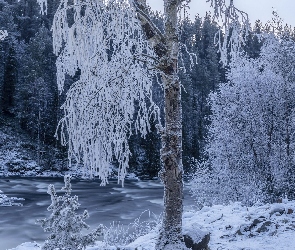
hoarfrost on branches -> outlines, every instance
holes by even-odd
[[[66,100],[62,107],[65,117],[58,123],[62,133],[61,140],[63,144],[68,144],[70,165],[73,158],[77,164],[83,163],[85,172],[91,176],[98,176],[102,181],[102,185],[106,184],[110,172],[109,163],[115,160],[119,162],[118,181],[124,181],[130,153],[127,139],[132,133],[132,124],[135,123],[135,131],[145,136],[149,128],[149,120],[152,116],[159,120],[158,107],[153,103],[151,90],[153,77],[157,73],[156,67],[150,67],[156,62],[153,50],[149,46],[153,47],[153,42],[149,43],[143,36],[140,21],[136,16],[136,5],[133,1],[123,0],[115,0],[111,1],[103,0],[77,0],[73,1],[61,0],[53,21],[53,37],[54,51],[57,56],[57,78],[59,90],[63,91],[66,74],[73,76],[79,74],[79,80],[73,84],[67,94]],[[228,8],[223,1],[212,0],[211,4],[215,9],[215,16],[223,17],[223,24],[227,33],[231,32],[231,36],[225,36],[225,40],[222,44],[219,32],[219,43],[222,61],[227,63],[227,49],[230,45],[232,53],[238,50],[243,39],[242,31],[247,30],[248,18],[245,13],[235,8],[232,2]],[[140,107],[134,118],[135,109],[135,102]],[[41,10],[46,5],[41,1]]]
[[[235,7],[233,0],[230,0],[230,4],[228,6],[225,0],[205,0],[210,3],[214,10],[214,15],[218,20],[221,24],[221,28],[217,33],[215,37],[215,42],[218,46],[222,64],[227,65],[229,62],[228,52],[230,52],[230,56],[233,60],[237,57],[241,49],[241,46],[245,44],[246,39],[249,34],[250,26],[248,14],[242,11]],[[224,37],[222,33],[222,32],[224,32]]]
[[[135,16],[135,11],[126,0],[108,1],[78,0],[73,3],[66,0],[62,0],[54,17],[53,28],[53,34],[54,52],[58,55],[57,64],[57,74],[59,91],[63,91],[64,83],[66,74],[73,76],[79,71],[80,79],[72,85],[67,94],[66,100],[62,107],[65,116],[59,123],[62,133],[61,138],[62,144],[68,144],[70,163],[74,156],[76,163],[83,163],[86,171],[91,176],[99,176],[104,186],[107,182],[107,178],[110,172],[109,163],[116,159],[119,163],[118,180],[123,182],[126,172],[130,153],[127,141],[133,130],[143,136],[150,130],[149,121],[154,114],[157,119],[159,115],[158,107],[152,101],[152,79],[156,72],[147,67],[154,63],[150,56],[153,52],[144,38],[139,21]],[[69,20],[69,13],[72,13],[73,21]],[[136,111],[135,104],[139,105]]]
[[[42,15],[47,14],[47,6],[48,8],[47,4],[47,0],[37,0],[38,3],[40,7],[40,12]]]
[[[6,196],[0,189],[0,206],[22,206],[22,204],[20,203],[15,203],[15,201],[21,201],[25,200],[22,198],[10,197]]]

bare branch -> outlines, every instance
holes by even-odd
[[[150,19],[147,14],[148,12],[147,6],[143,2],[139,2],[139,0],[133,0],[135,10],[136,10],[138,17],[141,22],[141,25],[146,36],[151,46],[153,47],[156,54],[159,58],[163,57],[167,52],[166,40],[162,33],[153,23]]]

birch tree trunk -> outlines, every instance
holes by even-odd
[[[139,18],[141,20],[143,29],[154,48],[155,52],[159,58],[160,64],[157,66],[161,69],[165,95],[165,128],[162,134],[162,142],[161,157],[163,168],[160,174],[164,185],[164,208],[163,223],[158,244],[156,249],[163,249],[167,246],[176,244],[182,241],[182,223],[183,201],[183,182],[182,177],[183,173],[182,160],[182,118],[181,95],[181,88],[178,76],[178,61],[179,45],[177,28],[178,22],[177,12],[180,4],[180,0],[164,0],[165,28],[165,34],[159,34],[159,31],[155,29],[148,19],[145,0],[138,0]],[[142,15],[142,11],[146,16]]]
[[[182,159],[182,119],[181,96],[181,89],[178,75],[178,55],[179,49],[177,27],[177,12],[179,1],[177,0],[164,0],[165,26],[165,36],[167,48],[166,61],[167,71],[162,73],[162,78],[164,82],[165,90],[165,130],[162,136],[162,145],[161,156],[163,165],[164,199],[164,207],[163,230],[161,234],[160,244],[166,244],[181,240],[182,238],[182,222],[183,200]]]

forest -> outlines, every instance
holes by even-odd
[[[59,1],[48,3],[48,12],[46,16],[40,14],[39,5],[33,0],[31,1],[1,1],[1,28],[8,31],[10,35],[1,44],[1,95],[1,124],[12,127],[18,132],[28,137],[35,151],[31,158],[40,161],[40,153],[43,157],[39,165],[42,169],[53,168],[57,170],[67,168],[59,163],[55,165],[50,162],[53,154],[61,155],[67,150],[54,138],[57,124],[61,117],[60,107],[65,99],[64,93],[59,95],[56,82],[56,57],[53,52],[51,33],[52,20]],[[194,161],[203,159],[207,132],[210,121],[209,116],[211,112],[207,100],[209,93],[217,89],[219,82],[227,82],[225,70],[220,64],[220,56],[217,52],[218,48],[214,45],[214,37],[219,28],[208,11],[207,17],[203,18],[196,16],[193,22],[188,19],[183,22],[181,29],[181,42],[186,45],[188,50],[196,55],[197,63],[187,72],[180,71],[179,76],[183,86],[183,150],[184,168],[187,174],[191,174]],[[144,178],[155,178],[160,168],[160,138],[154,124],[146,139],[134,135],[129,138],[132,155],[129,163],[131,171]],[[254,25],[244,49],[252,59],[258,57],[262,43],[254,34],[263,32],[266,27],[258,20]],[[154,83],[153,96],[158,106],[163,110],[162,90]],[[153,19],[159,28],[163,26],[163,17],[158,13],[153,13]],[[68,76],[66,80],[67,90],[79,75],[72,77]],[[190,62],[189,57],[184,57],[181,62],[187,66]]]
[[[105,53],[97,52],[102,59],[105,55],[106,64],[102,66],[115,68],[118,64],[109,64],[115,57],[126,64],[125,53],[133,59],[128,69],[130,77],[113,73],[112,77],[123,79],[121,85],[117,82],[114,92],[110,93],[102,87],[99,95],[93,90],[82,81],[95,82],[94,77],[101,78],[109,84],[108,76],[96,76],[100,71],[89,71],[93,76],[85,75],[85,70],[90,67],[86,62],[73,59],[76,51],[63,40],[67,31],[61,31],[55,39],[61,39],[60,45],[56,45],[53,39],[54,27],[62,24],[56,24],[60,7],[60,0],[47,0],[47,14],[40,12],[40,6],[36,0],[0,0],[0,30],[6,30],[8,35],[0,42],[0,124],[0,177],[65,177],[65,196],[58,196],[52,184],[47,191],[53,201],[48,210],[55,212],[64,209],[76,224],[78,232],[84,227],[84,220],[90,216],[87,212],[78,216],[74,211],[80,206],[77,196],[71,196],[71,178],[86,178],[83,163],[90,178],[96,170],[102,184],[108,183],[108,179],[118,179],[123,185],[125,176],[135,177],[142,181],[152,181],[167,180],[161,177],[167,141],[159,128],[167,127],[167,95],[166,79],[168,67],[161,69],[162,55],[141,41],[142,37],[150,39],[148,32],[142,35],[140,31],[122,36],[120,43],[116,44],[116,39],[109,41]],[[271,215],[279,213],[273,221],[256,211],[257,216],[251,217],[248,227],[241,225],[237,230],[230,225],[226,230],[236,232],[221,237],[232,239],[240,235],[250,238],[265,232],[276,234],[281,228],[279,217],[285,220],[284,230],[294,232],[295,168],[295,28],[285,24],[275,11],[272,19],[266,23],[253,19],[246,30],[242,30],[240,35],[243,39],[236,52],[227,36],[234,37],[235,27],[231,27],[228,34],[221,32],[219,39],[227,48],[225,53],[215,41],[220,31],[220,26],[213,11],[208,11],[205,17],[196,16],[192,19],[185,15],[178,23],[178,37],[179,45],[177,78],[181,89],[181,132],[183,177],[196,207],[199,218],[208,217],[209,212],[201,209],[208,206],[219,215],[218,204],[228,209],[243,211],[244,205],[254,210],[256,205],[270,204],[265,210]],[[96,231],[67,243],[68,239],[49,240],[41,249],[85,249],[86,245],[93,244],[96,238],[106,234],[104,227],[100,225]],[[147,8],[135,9],[142,22],[146,22],[146,14],[159,33],[168,33],[165,14]],[[41,220],[42,227],[50,232],[53,221],[66,219],[52,216],[49,220]],[[210,222],[216,228],[202,227],[205,231],[217,230],[221,219],[226,221],[227,217],[222,213],[221,218],[216,218]],[[70,28],[79,20],[72,9],[66,13]],[[13,201],[0,193],[0,207],[13,205]],[[152,56],[157,57],[158,64],[148,77],[146,72],[150,65],[154,66]],[[92,101],[103,97],[115,99],[111,104],[104,100],[105,106],[98,101],[92,105]],[[168,239],[166,243],[156,244],[156,249],[168,249],[169,236],[162,236]],[[130,14],[116,12],[117,17],[127,22]],[[154,249],[150,248],[133,248],[143,245],[133,245],[128,239],[128,249]],[[126,124],[116,118],[117,114],[128,118]],[[154,232],[159,225],[143,225]],[[94,97],[80,102],[90,91]],[[81,19],[88,14],[86,1]],[[127,111],[118,110],[115,106],[125,105]],[[110,165],[108,169],[102,169],[95,164]],[[144,84],[129,85],[134,79]],[[111,36],[115,30],[102,30]],[[116,249],[97,245],[97,249]],[[106,113],[96,120],[106,110],[111,110],[111,116]],[[136,236],[143,236],[149,230],[144,230]],[[215,239],[211,249],[218,249]],[[144,85],[146,95],[138,88]],[[65,200],[73,207],[69,210],[66,206]],[[106,237],[105,242],[116,245],[114,239],[108,242]],[[103,132],[96,132],[97,123]],[[133,100],[129,91],[139,98]],[[77,129],[79,118],[83,127]],[[280,249],[295,249],[292,245]],[[132,70],[136,70],[140,76],[133,75]],[[95,144],[96,148],[91,150],[90,143]],[[99,60],[96,54],[91,60]],[[127,102],[119,102],[126,96]],[[104,140],[113,140],[108,145]],[[72,114],[72,107],[78,111]],[[256,247],[250,249],[271,249]],[[102,64],[96,64],[95,70]],[[83,43],[83,38],[76,43]],[[135,45],[140,40],[140,46]]]

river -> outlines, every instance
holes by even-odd
[[[111,180],[107,186],[101,187],[99,180],[82,180],[72,179],[72,195],[78,195],[81,206],[77,213],[81,213],[85,209],[89,210],[90,218],[85,222],[93,229],[100,224],[108,226],[113,222],[117,223],[119,222],[123,225],[127,225],[132,222],[141,215],[144,211],[148,210],[156,216],[159,216],[163,210],[163,185],[157,180],[148,181],[126,180],[123,188],[116,180]],[[61,195],[64,193],[60,190],[63,185],[63,178],[8,177],[0,178],[0,190],[9,197],[25,198],[21,202],[24,206],[0,207],[0,250],[12,248],[24,242],[31,242],[35,241],[42,244],[49,234],[44,233],[40,225],[35,223],[36,219],[48,217],[50,213],[47,209],[51,202],[50,197],[47,193],[47,188],[49,184],[54,184],[57,193]],[[193,205],[193,201],[189,194],[188,188],[184,188],[185,199],[184,203],[186,207]],[[142,220],[145,220],[148,213],[145,213]]]

